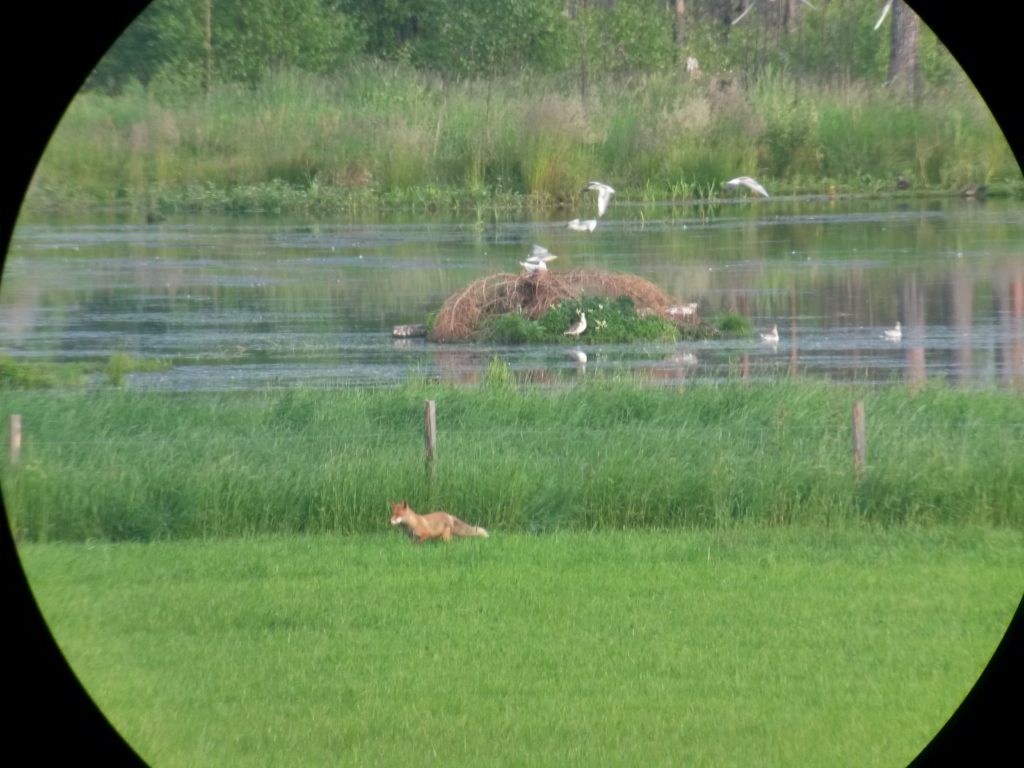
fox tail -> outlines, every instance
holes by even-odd
[[[486,538],[489,534],[484,528],[467,524],[457,518],[454,518],[453,531],[456,535],[482,537]]]

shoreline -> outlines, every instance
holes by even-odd
[[[547,197],[493,192],[475,193],[471,190],[438,190],[434,188],[412,188],[399,194],[356,194],[344,187],[312,190],[272,183],[262,185],[228,188],[205,187],[206,193],[194,194],[187,189],[171,194],[175,202],[149,204],[150,196],[116,202],[78,199],[69,194],[43,195],[31,192],[23,199],[19,218],[74,214],[122,215],[147,214],[147,223],[160,224],[169,216],[209,214],[266,215],[295,214],[381,214],[385,213],[436,214],[512,213],[553,214],[567,210],[571,205],[550,201]],[[936,188],[912,191],[865,189],[832,193],[803,191],[775,194],[767,202],[809,203],[827,201],[882,200],[918,201],[952,199],[973,199],[957,189]],[[685,207],[727,206],[749,204],[745,199],[714,197],[671,198],[671,190],[666,189],[663,196],[646,191],[644,199],[631,198],[628,188],[620,197],[619,204]],[[1023,181],[991,184],[983,200],[1024,199]]]

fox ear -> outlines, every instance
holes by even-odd
[[[408,506],[407,501],[404,497],[401,503],[401,506],[406,507]]]

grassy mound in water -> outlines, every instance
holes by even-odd
[[[682,312],[680,302],[646,279],[634,275],[592,270],[577,270],[564,273],[547,272],[529,276],[501,273],[477,280],[447,299],[429,325],[428,338],[442,342],[479,340],[503,343],[553,343],[577,340],[563,334],[578,318],[580,313],[586,313],[588,327],[579,338],[594,342],[671,341],[681,338],[706,338],[718,335],[717,329],[702,322],[697,311]]]

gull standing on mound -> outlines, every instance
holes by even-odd
[[[671,316],[680,316],[685,317],[692,316],[695,314],[699,304],[698,302],[692,302],[681,305],[674,305],[667,308],[666,313]]]
[[[603,216],[607,209],[611,197],[616,191],[608,185],[598,181],[590,181],[581,191],[598,191],[598,213],[599,217]]]
[[[760,334],[761,341],[771,344],[777,344],[779,340],[779,336],[776,324],[773,324],[772,328],[769,332]]]
[[[582,220],[578,219],[573,219],[567,223],[567,228],[576,231],[582,231],[593,232],[597,224],[597,219]]]
[[[579,319],[575,322],[565,331],[563,335],[578,336],[582,334],[587,328],[587,323],[585,313],[581,311],[579,313]]]
[[[525,261],[520,262],[520,265],[526,270],[527,274],[532,275],[542,272],[547,272],[547,267],[546,262],[557,259],[557,255],[551,253],[545,248],[539,245],[533,244],[532,253]]]
[[[747,187],[757,194],[764,197],[769,197],[768,193],[762,185],[754,179],[748,176],[740,176],[726,182],[724,186],[727,188],[735,188],[742,185]]]
[[[884,330],[882,337],[888,340],[895,341],[901,340],[902,336],[901,323],[897,321],[894,328]]]

